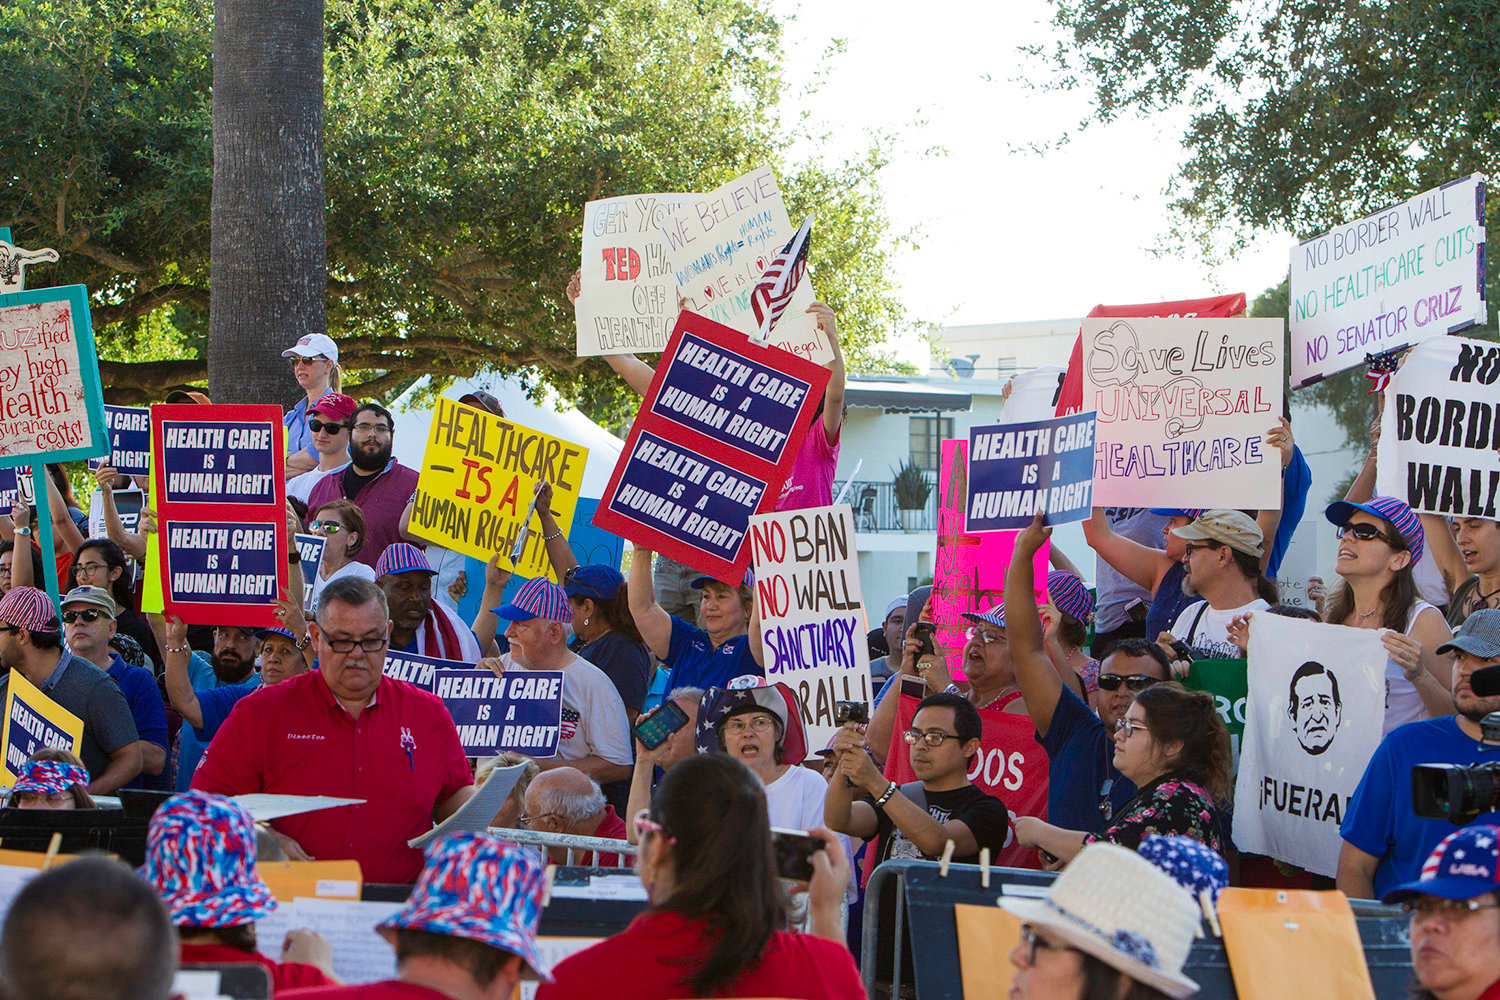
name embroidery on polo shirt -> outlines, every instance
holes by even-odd
[[[321,741],[326,740],[326,736],[319,734],[286,733],[285,738],[289,740],[310,740]]]

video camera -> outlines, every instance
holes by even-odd
[[[1480,722],[1483,742],[1496,744],[1497,760],[1470,765],[1426,764],[1414,766],[1412,772],[1412,788],[1414,812],[1422,818],[1446,819],[1459,826],[1471,822],[1480,815],[1500,809],[1500,711],[1485,716]]]

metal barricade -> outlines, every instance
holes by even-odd
[[[567,849],[566,866],[576,866],[614,868],[633,871],[635,866],[633,860],[638,853],[638,846],[623,840],[534,831],[514,828],[490,827],[489,832],[503,839],[521,844],[538,846],[544,849],[557,848]],[[621,863],[617,865],[601,866],[598,862],[601,855],[618,855]]]
[[[1005,892],[1036,896],[1056,877],[1052,872],[991,867],[988,888],[983,886],[978,866],[952,864],[943,877],[936,862],[890,861],[877,868],[868,883],[863,920],[864,934],[859,968],[870,1000],[912,996],[920,1000],[963,1000],[962,977],[953,906],[960,904],[993,906]],[[1410,976],[1409,925],[1399,908],[1361,900],[1351,900],[1366,960],[1378,1000],[1405,1000]],[[1201,985],[1200,997],[1236,1000],[1237,995],[1222,940],[1206,933],[1191,950],[1183,972]]]

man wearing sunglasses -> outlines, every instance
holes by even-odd
[[[1170,678],[1170,663],[1157,645],[1139,638],[1122,638],[1108,646],[1100,669],[1097,715],[1062,676],[1045,650],[1043,627],[1035,607],[1033,555],[1052,533],[1039,515],[1017,536],[1006,582],[1005,599],[1008,615],[1010,654],[1025,705],[1036,728],[1036,739],[1049,757],[1048,821],[1068,828],[1097,833],[1106,829],[1116,810],[1124,806],[1136,792],[1136,786],[1113,766],[1113,732],[1141,689]]]
[[[824,822],[833,831],[867,840],[880,837],[880,862],[893,858],[937,860],[950,839],[955,845],[953,861],[977,865],[981,848],[988,848],[994,860],[1009,836],[1009,813],[1004,803],[971,784],[967,772],[980,747],[982,723],[977,709],[962,695],[943,692],[922,699],[909,729],[903,734],[916,780],[900,786],[888,780],[865,749],[863,727],[850,721],[836,734],[832,746],[838,760],[825,797]]]
[[[352,421],[357,404],[353,398],[337,392],[328,392],[319,398],[309,411],[306,423],[311,448],[317,457],[317,466],[311,470],[292,477],[286,484],[287,497],[295,497],[305,503],[314,487],[324,478],[349,462],[349,448]]]
[[[68,592],[63,598],[61,618],[67,647],[74,657],[84,660],[105,671],[115,682],[126,698],[139,738],[137,744],[143,756],[143,773],[124,787],[168,790],[161,778],[166,762],[168,729],[164,705],[155,679],[149,671],[127,663],[109,644],[116,634],[117,606],[110,592],[100,587],[80,586]]]

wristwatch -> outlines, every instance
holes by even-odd
[[[300,651],[307,649],[311,642],[311,635],[308,631],[304,636],[296,641],[295,646]]]
[[[24,526],[15,528],[14,533],[24,537],[30,537],[32,534],[32,529],[28,526]]]

